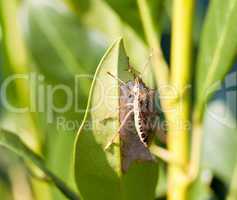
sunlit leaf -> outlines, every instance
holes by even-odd
[[[106,74],[109,72],[125,81],[131,80],[131,75],[127,72],[128,60],[123,45],[122,40],[119,40],[108,50],[102,59],[96,71],[90,92],[87,111],[82,125],[79,130],[75,146],[75,177],[78,188],[82,197],[89,200],[98,199],[130,199],[145,200],[154,199],[155,191],[155,187],[157,182],[158,166],[155,162],[145,162],[135,163],[131,165],[127,172],[123,173],[121,163],[123,157],[120,150],[119,145],[113,145],[110,150],[105,151],[104,149],[106,145],[116,132],[118,130],[119,122],[119,103],[118,99],[119,83]],[[106,123],[102,122],[106,119]]]
[[[27,17],[26,19],[29,24],[27,31],[27,40],[29,43],[32,54],[35,61],[41,72],[45,73],[48,78],[59,79],[63,81],[68,79],[76,74],[89,74],[94,72],[96,64],[98,63],[99,59],[103,52],[106,45],[106,42],[100,34],[87,29],[82,25],[76,16],[66,10],[62,11],[56,6],[55,7],[42,3],[37,4],[33,2],[26,5]],[[58,73],[54,73],[56,69]]]
[[[55,107],[64,107],[71,98],[73,102],[63,113],[53,112],[53,123],[49,119],[48,110],[39,113],[41,117],[40,127],[43,132],[45,162],[50,169],[59,177],[71,186],[75,186],[72,173],[72,159],[73,145],[76,133],[82,119],[86,105],[91,81],[97,64],[105,49],[106,41],[101,34],[83,26],[78,17],[67,9],[62,2],[53,0],[37,1],[28,0],[23,5],[24,15],[21,15],[22,19],[22,25],[25,29],[25,36],[28,46],[29,51],[31,54],[33,63],[40,75],[45,80],[40,83],[46,88],[49,87],[55,88],[59,86],[62,86],[72,93],[72,97],[66,95],[64,91],[59,90],[53,94],[53,100]],[[46,98],[41,98],[44,94],[36,92],[38,102],[46,108],[52,108]],[[56,199],[64,199],[63,195],[56,189],[52,186],[52,196]]]

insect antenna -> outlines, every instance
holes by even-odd
[[[135,77],[133,78],[139,77],[140,79],[143,77],[141,77],[144,72],[149,65],[152,57],[153,56],[153,52],[152,50],[144,65],[142,68],[142,72],[140,72],[133,67],[129,64],[128,67],[128,72],[129,72]]]
[[[126,85],[126,83],[114,75],[109,72],[107,72],[108,76],[109,74],[110,76],[124,85]]]
[[[147,57],[147,60],[142,68],[143,68],[142,71],[143,72],[139,74],[139,78],[141,78],[141,76],[145,71],[146,69],[149,65],[151,61],[151,59],[153,55],[153,50],[151,50],[151,54],[150,52],[148,59]]]

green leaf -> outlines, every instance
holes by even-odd
[[[236,101],[236,96],[237,92],[236,87],[236,67],[225,78],[221,86],[207,106],[204,113],[203,132],[204,132],[202,144],[202,157],[200,165],[201,169],[202,168],[208,169],[212,175],[213,175],[223,182],[228,186],[232,179],[234,175],[234,170],[236,166],[237,158],[236,154],[237,146],[237,131],[236,122],[237,118]]]
[[[227,106],[220,100],[217,100],[210,103],[205,114],[204,121],[204,133],[202,155],[202,166],[203,166],[212,170],[214,174],[224,181],[227,185],[229,183],[233,175],[233,173],[237,160],[236,152],[237,148],[237,136],[236,121],[233,117]]]
[[[72,167],[73,167],[73,144],[75,140],[75,135],[76,137],[75,131],[61,130],[59,128],[53,127],[48,127],[47,129],[47,133],[46,142],[44,150],[44,159],[47,166],[50,170],[54,172],[54,174],[65,182],[70,188],[75,189],[76,189],[76,187],[74,179]],[[52,190],[53,199],[55,199],[60,200],[60,199],[64,200],[65,199],[64,195],[57,190],[58,189],[52,186],[51,188]]]
[[[116,38],[123,37],[124,41],[126,41],[126,50],[130,56],[130,64],[138,70],[143,73],[145,64],[149,63],[149,56],[153,50],[147,48],[147,46],[131,27],[123,22],[122,22],[120,17],[103,1],[99,0],[100,1],[94,0],[91,4],[90,8],[83,17],[79,16],[82,23],[91,29],[102,34],[103,35],[97,38],[105,38],[108,43],[112,43]],[[151,74],[149,74],[148,78],[143,81],[148,82],[153,86],[151,82],[152,82]]]
[[[220,0],[210,1],[208,13],[205,22],[201,38],[200,50],[199,52],[197,64],[196,92],[196,103],[202,107],[205,102],[216,89],[216,85],[223,79],[225,75],[229,70],[235,57],[237,48],[237,11],[237,0],[226,1]]]
[[[79,101],[72,104],[76,104],[79,109],[85,109],[86,106],[89,89],[95,68],[105,50],[106,42],[99,33],[85,28],[78,19],[79,18],[66,10],[67,9],[60,10],[60,4],[55,3],[53,6],[49,3],[42,3],[38,4],[33,1],[28,1],[25,5],[26,17],[24,22],[28,25],[25,31],[29,49],[32,55],[33,61],[39,72],[43,75],[45,79],[44,83],[50,83],[54,87],[62,84],[70,88],[71,91],[75,91],[79,97]],[[73,105],[62,114],[65,117],[70,120],[74,120],[80,123],[84,113],[80,112],[75,112]],[[65,106],[67,103],[68,99],[64,92],[55,92],[53,100],[58,107]]]
[[[43,159],[38,155],[32,151],[29,147],[25,145],[21,139],[15,134],[5,130],[0,130],[0,145],[1,145],[12,151],[24,159],[32,161],[32,163],[41,169],[50,180],[52,180],[56,187],[64,194],[70,199],[74,200],[78,200],[79,199],[77,195],[69,188],[65,185],[65,183],[56,176],[50,171],[48,169],[45,165]]]
[[[111,7],[120,17],[120,18],[137,32],[140,36],[144,37],[142,24],[141,22],[137,4],[136,0],[119,0],[121,1],[113,0],[105,0]],[[166,1],[152,0],[147,3],[149,3],[150,11],[152,14],[157,30],[156,30],[159,35],[162,19],[164,18],[165,7],[164,3]]]
[[[74,179],[72,167],[73,163],[73,145],[77,130],[85,113],[75,111],[75,107],[81,110],[85,110],[90,86],[96,66],[105,50],[106,42],[105,38],[101,36],[101,34],[83,26],[79,18],[64,7],[60,1],[47,0],[42,2],[28,1],[24,2],[24,10],[25,14],[22,22],[27,25],[25,30],[28,47],[32,56],[34,64],[41,75],[45,77],[44,87],[50,86],[55,87],[62,84],[73,92],[73,104],[62,113],[54,112],[54,123],[49,124],[45,112],[39,114],[41,118],[41,128],[44,134],[44,148],[43,150],[45,162],[50,170],[51,170],[71,187],[76,187]],[[52,98],[55,105],[64,107],[71,98],[63,92],[55,92]],[[65,198],[55,187],[51,187],[52,198],[59,200]]]
[[[85,28],[80,22],[76,16],[66,10],[62,11],[58,9],[58,5],[54,7],[46,4],[37,4],[30,2],[26,5],[27,20],[28,24],[27,35],[27,40],[35,62],[42,73],[48,76],[46,78],[51,80],[58,79],[67,83],[71,81],[66,82],[69,78],[74,80],[74,75],[80,73],[89,74],[93,72],[97,63],[105,50],[106,42],[100,34]]]
[[[120,18],[120,19],[132,28],[140,37],[144,39],[144,36],[142,24],[140,18],[136,0],[122,0],[118,1],[114,0],[107,0],[103,1],[106,2]],[[157,30],[157,34],[159,34],[161,29],[167,25],[168,12],[166,8],[167,6],[166,4],[168,0],[164,1],[165,0],[151,0],[147,3],[149,4],[150,11],[153,17]],[[66,1],[71,8],[77,9],[77,13],[83,13],[83,14],[89,11],[89,7],[93,7],[94,5],[98,3],[98,1],[96,0],[84,1],[86,0],[63,0]]]
[[[117,40],[107,51],[100,63],[96,71],[90,92],[86,114],[79,130],[75,146],[75,152],[74,156],[75,162],[75,177],[78,188],[83,198],[88,200],[101,199],[115,199],[119,200],[123,199],[150,200],[154,199],[155,191],[155,187],[157,182],[158,170],[158,165],[153,162],[145,162],[133,163],[130,167],[127,172],[123,173],[122,170],[121,162],[123,158],[120,150],[119,145],[113,145],[110,150],[106,151],[103,149],[116,132],[118,130],[119,122],[119,103],[118,99],[119,83],[109,76],[106,72],[110,72],[124,81],[131,80],[131,75],[127,72],[128,60],[124,49],[122,40]]]

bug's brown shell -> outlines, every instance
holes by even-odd
[[[134,101],[133,105],[134,111],[134,119],[136,130],[141,141],[146,147],[148,147],[150,142],[151,142],[154,131],[155,125],[155,117],[158,117],[156,110],[155,102],[155,94],[154,90],[152,90],[145,86],[141,79],[137,78],[135,79],[134,94]]]
[[[122,159],[122,167],[123,171],[127,171],[127,170],[132,163],[132,162],[137,161],[143,162],[146,161],[154,161],[154,158],[149,151],[149,149],[144,146],[137,133],[136,130],[134,123],[134,114],[132,113],[128,118],[125,124],[124,125],[120,130],[121,147]],[[120,107],[120,112],[119,116],[120,118],[120,122],[121,124],[123,120],[129,111],[133,108],[132,104],[134,99],[134,96],[131,91],[134,86],[134,82],[133,81],[129,81],[126,85],[121,85],[120,88],[120,101],[119,99]],[[144,122],[144,123],[143,127],[145,132],[150,135],[148,137],[152,137],[151,132],[152,132],[151,128],[148,124]],[[146,116],[145,121],[149,121],[150,119],[146,109],[144,110],[145,112],[141,114]],[[154,95],[154,92],[152,92],[152,95]]]

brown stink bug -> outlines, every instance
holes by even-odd
[[[135,129],[141,143],[147,148],[151,141],[153,137],[156,127],[156,118],[159,117],[156,110],[155,101],[155,90],[148,88],[142,80],[140,76],[138,76],[135,70],[129,66],[129,71],[134,75],[134,80],[126,83],[116,77],[108,72],[108,74],[117,80],[121,83],[120,89],[121,93],[120,98],[126,98],[126,103],[125,107],[128,107],[126,114],[122,118],[118,132],[114,136],[112,140],[106,145],[106,149],[112,144],[120,131],[126,124],[132,115],[133,122],[135,126]],[[125,94],[123,91],[126,89],[128,92]]]

